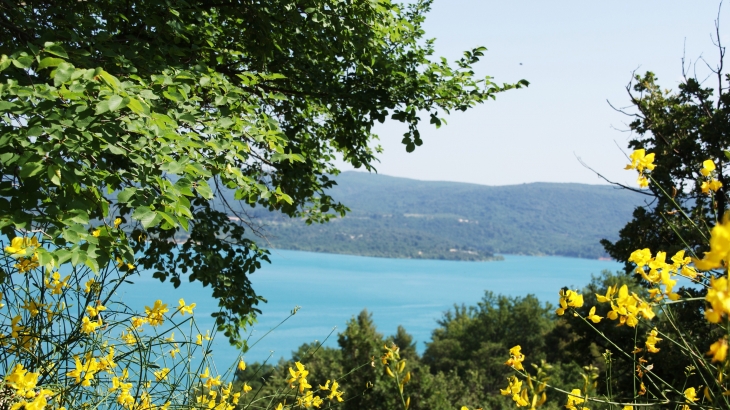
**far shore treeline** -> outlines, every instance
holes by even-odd
[[[629,222],[633,209],[644,204],[645,196],[608,185],[594,185],[567,183],[535,183],[505,186],[488,186],[451,182],[430,182],[358,172],[344,172],[336,177],[337,185],[330,189],[331,195],[349,206],[351,210],[344,218],[331,219],[327,224],[309,226],[305,222],[259,208],[248,210],[246,214],[261,228],[260,232],[271,248],[380,257],[462,260],[490,260],[502,254],[549,255],[597,259],[608,256],[600,243],[602,239],[617,240],[619,230]]]

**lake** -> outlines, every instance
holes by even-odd
[[[592,275],[607,269],[613,271],[622,270],[622,265],[613,261],[570,258],[504,255],[504,261],[474,262],[430,260],[390,259],[279,250],[272,250],[271,264],[266,264],[250,277],[255,291],[269,302],[260,306],[262,313],[252,331],[250,345],[287,317],[294,306],[301,306],[296,314],[254,346],[245,356],[247,362],[262,361],[271,356],[274,363],[281,357],[287,358],[300,344],[323,340],[336,328],[324,345],[337,347],[337,332],[344,329],[348,320],[365,308],[371,313],[379,331],[386,335],[394,334],[400,323],[413,337],[422,353],[438,319],[455,304],[473,305],[480,301],[486,289],[498,294],[514,296],[535,295],[542,301],[556,305],[560,287],[581,288],[589,282]],[[120,297],[132,307],[142,308],[160,298],[171,306],[177,306],[177,300],[182,297],[187,303],[196,302],[195,317],[201,327],[213,329],[213,322],[209,315],[217,309],[217,303],[200,284],[184,282],[177,290],[168,283],[162,283],[143,273],[141,277],[129,278],[136,283],[119,290]],[[224,367],[236,360],[237,353],[221,335],[213,344],[216,365]]]

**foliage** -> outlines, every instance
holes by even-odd
[[[475,77],[471,67],[483,56],[484,48],[474,48],[453,64],[431,60],[434,42],[424,39],[423,23],[429,0],[401,7],[387,0],[342,2],[325,0],[253,2],[147,1],[37,1],[0,6],[0,230],[10,239],[38,233],[42,246],[37,249],[40,266],[47,270],[67,264],[88,267],[96,274],[118,259],[125,266],[154,270],[154,276],[178,286],[185,277],[211,287],[222,308],[216,322],[232,342],[240,342],[239,327],[252,321],[263,298],[253,291],[248,276],[268,260],[267,252],[245,237],[246,224],[212,208],[211,200],[227,189],[242,203],[305,218],[309,223],[324,221],[347,210],[325,191],[334,184],[329,175],[338,173],[332,162],[338,154],[348,163],[371,170],[379,148],[373,146],[373,123],[390,118],[408,125],[403,141],[409,152],[422,143],[419,133],[420,114],[429,116],[431,124],[441,125],[440,114],[466,109],[527,82],[501,86]],[[185,230],[189,239],[184,245],[174,244],[174,237]],[[125,230],[117,230],[112,221],[121,217]]]
[[[655,167],[650,174],[653,181],[644,192],[648,206],[636,207],[632,219],[620,232],[620,238],[616,241],[602,240],[605,249],[614,259],[626,263],[627,272],[633,268],[628,258],[635,249],[665,250],[669,255],[685,248],[699,257],[707,248],[707,235],[714,221],[721,219],[728,205],[728,187],[730,183],[726,170],[730,145],[727,135],[730,131],[727,119],[730,109],[730,93],[725,76],[721,71],[717,73],[718,84],[716,90],[705,86],[695,79],[686,76],[676,92],[662,89],[655,75],[649,72],[642,76],[637,75],[628,89],[634,111],[630,128],[634,133],[628,147],[637,150],[643,149],[655,155]],[[712,160],[716,169],[705,176],[703,163],[707,160]],[[718,181],[723,185],[712,191],[709,186],[712,181]]]
[[[36,238],[15,237],[0,259],[4,270],[8,273],[0,287],[0,360],[3,396],[0,409],[69,409],[96,406],[113,410],[187,408],[199,402],[212,403],[222,409],[234,407],[244,392],[225,382],[231,369],[222,369],[218,374],[210,356],[211,329],[200,329],[194,319],[195,304],[180,299],[176,302],[156,300],[140,312],[119,301],[116,293],[130,275],[130,270],[101,269],[95,277],[85,265],[58,271],[45,271],[38,266],[40,245]]]
[[[251,214],[264,225],[262,230],[272,247],[287,249],[384,257],[469,260],[490,259],[494,253],[509,254],[554,255],[589,258],[607,256],[599,242],[601,238],[618,238],[616,232],[630,220],[630,211],[644,202],[641,195],[605,186],[541,183],[510,186],[486,186],[449,182],[428,182],[355,172],[345,172],[338,176],[338,186],[331,188],[331,194],[349,205],[352,210],[343,218],[334,219],[322,226],[311,227],[302,222],[257,209]]]

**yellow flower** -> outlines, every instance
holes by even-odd
[[[522,382],[515,376],[510,376],[508,379],[509,386],[504,389],[500,389],[500,393],[505,396],[511,396],[514,401],[518,407],[526,406],[529,404],[527,400],[527,389],[522,389]]]
[[[342,396],[343,392],[338,390],[339,386],[339,383],[334,380],[333,381],[332,386],[330,392],[330,394],[326,397],[331,400],[335,400],[335,399],[339,402],[343,402],[343,400]],[[410,371],[407,375],[407,378],[410,374]],[[329,384],[329,380],[328,380],[326,384]]]
[[[645,154],[645,149],[636,149],[630,156],[632,162],[624,168],[627,169],[636,169],[639,173],[643,173],[644,169],[650,170],[654,170],[655,166],[653,162],[655,158],[655,153]]]
[[[291,388],[295,388],[295,383],[298,384],[300,394],[303,393],[306,388],[311,388],[306,379],[306,378],[309,373],[305,368],[305,366],[299,362],[296,362],[295,365],[297,369],[296,371],[290,367],[289,371],[292,377],[286,381],[289,383]]]
[[[84,292],[86,293],[90,293],[94,284],[96,283],[95,279],[91,278],[85,284]]]
[[[142,326],[147,323],[148,323],[148,319],[146,318],[137,317],[133,317],[130,319],[133,329],[138,330]]]
[[[614,286],[609,286],[607,290],[605,295],[596,294],[597,302],[602,303],[611,302],[612,299],[617,290],[618,289]]]
[[[51,277],[44,280],[46,287],[50,289],[52,295],[61,295],[63,292],[63,288],[68,287],[68,281],[71,275],[67,275],[62,281],[58,272],[54,272]]]
[[[635,327],[638,323],[638,316],[640,315],[646,319],[652,319],[655,315],[649,304],[644,301],[635,293],[629,294],[627,285],[623,285],[619,290],[615,302],[611,300],[611,311],[608,312],[607,317],[612,320],[619,320],[619,325],[626,325],[630,327]]]
[[[164,323],[164,314],[168,312],[167,304],[163,304],[161,300],[156,300],[153,307],[145,306],[145,310],[149,324],[153,326],[158,326]]]
[[[711,345],[708,353],[706,354],[712,356],[712,362],[724,362],[726,358],[728,349],[728,343],[727,338],[722,338]]]
[[[710,159],[703,161],[703,167],[700,171],[700,172],[703,176],[708,177],[716,168],[715,163]]]
[[[729,283],[726,275],[717,279],[713,277],[710,278],[710,286],[707,291],[706,300],[711,306],[705,310],[705,319],[712,323],[719,323],[721,320],[723,315],[730,313],[730,290],[728,287]]]
[[[91,306],[87,306],[86,311],[89,316],[93,318],[94,317],[98,316],[100,312],[106,310],[106,307],[100,304],[97,304],[99,305],[95,308]]]
[[[202,380],[206,379],[210,377],[209,369],[210,368],[206,367],[205,372],[199,375]]]
[[[649,263],[653,258],[650,249],[645,248],[640,250],[636,250],[632,252],[628,260],[629,262],[633,262],[637,265],[635,272],[638,273],[642,273],[645,266],[649,264]]]
[[[114,361],[114,347],[110,345],[108,354],[105,356],[100,358],[99,363],[99,371],[106,371],[111,374],[113,368],[117,367],[117,365]]]
[[[115,218],[114,222],[113,223],[115,228],[118,228],[122,222],[121,218]]]
[[[601,321],[602,317],[595,314],[596,308],[594,305],[590,310],[588,315],[586,318],[594,323],[598,323]]]
[[[92,232],[92,236],[95,237],[99,237],[101,232],[101,230],[100,229],[96,229]]]
[[[171,349],[169,353],[173,359],[176,357],[176,354],[180,353],[179,345],[176,343],[173,344],[173,349]]]
[[[662,339],[657,337],[658,333],[657,328],[653,328],[649,334],[645,343],[648,352],[652,353],[656,353],[660,351],[661,350],[654,345],[660,341],[664,339]]]
[[[98,361],[89,354],[88,353],[83,364],[77,355],[74,358],[76,364],[75,369],[67,373],[67,376],[75,378],[76,383],[81,383],[81,385],[87,387],[91,385],[91,381],[94,380],[94,374],[99,370],[98,365],[99,365]]]
[[[704,271],[727,266],[722,263],[726,264],[730,257],[730,219],[727,212],[720,223],[716,224],[711,230],[710,245],[710,252],[705,252],[703,260],[693,260],[696,268]]]
[[[166,379],[168,374],[169,374],[170,370],[169,368],[163,368],[158,371],[153,372],[153,373],[155,377],[158,382]]]
[[[14,368],[11,374],[7,375],[5,379],[6,383],[11,387],[16,390],[16,394],[22,397],[29,398],[35,396],[35,390],[40,373],[29,372],[24,368],[22,364],[17,364]]]
[[[521,345],[516,345],[510,349],[509,354],[510,352],[510,359],[504,364],[511,367],[516,370],[524,370],[522,363],[526,357],[521,353]]]
[[[34,299],[25,302],[25,304],[20,306],[31,314],[31,317],[36,317],[45,306],[45,304],[37,303],[39,302]]]
[[[246,362],[245,364],[244,360],[240,360],[237,367],[239,371],[245,371],[246,367]]]
[[[560,290],[559,294],[560,296],[559,303],[560,307],[556,311],[556,315],[562,316],[568,307],[582,307],[584,302],[582,295],[574,291],[565,288]]]
[[[684,395],[686,399],[687,403],[691,403],[695,402],[700,399],[697,396],[695,388],[691,387],[684,391]]]
[[[90,320],[88,316],[84,316],[82,320],[81,329],[82,332],[88,334],[93,332],[97,330],[96,329],[102,325],[102,321],[100,317],[97,321],[93,322]]]
[[[253,388],[246,383],[245,382],[242,388],[243,392],[246,393],[250,392],[252,389]]]
[[[715,179],[712,179],[708,181],[703,181],[701,185],[701,189],[702,193],[707,194],[711,191],[715,192],[720,189],[723,185],[722,184],[719,180]]]
[[[126,343],[127,344],[133,344],[136,342],[136,338],[133,332],[122,332],[120,339]]]
[[[10,254],[16,258],[30,255],[34,252],[35,248],[39,246],[39,243],[36,237],[29,238],[25,237],[16,237],[11,240],[11,245],[4,248],[5,252]]]
[[[193,314],[193,310],[196,306],[196,302],[189,305],[185,305],[185,301],[182,297],[180,300],[179,298],[179,306],[178,310],[180,311],[183,316],[187,313],[192,315]]]
[[[576,407],[577,404],[585,403],[585,399],[582,396],[580,389],[573,389],[569,395],[565,407],[570,410],[579,410],[579,409],[583,410],[588,408],[582,407]]]

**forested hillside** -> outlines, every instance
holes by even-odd
[[[599,239],[617,239],[619,230],[630,220],[634,207],[643,204],[643,195],[603,185],[552,183],[536,183],[507,186],[485,186],[463,183],[422,181],[357,172],[345,172],[335,178],[338,185],[331,190],[331,195],[351,209],[346,217],[334,219],[325,225],[310,225],[256,208],[250,215],[255,222],[261,224],[269,246],[276,248],[385,257],[484,260],[499,254],[556,255],[589,258],[606,256]]]

